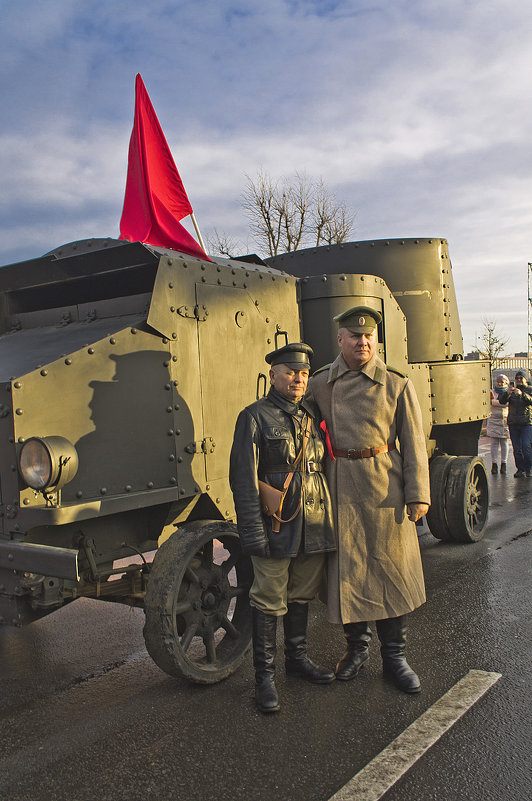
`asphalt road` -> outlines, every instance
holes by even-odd
[[[282,705],[281,713],[263,717],[254,709],[251,658],[228,681],[202,688],[164,675],[147,656],[142,639],[143,611],[82,599],[22,630],[0,629],[0,799],[15,801],[77,801],[150,799],[188,801],[271,801],[327,801],[471,670],[495,672],[502,676],[382,797],[387,801],[420,801],[466,799],[473,801],[528,801],[530,794],[531,607],[529,553],[532,529],[532,480],[514,480],[510,475],[490,477],[491,505],[487,534],[480,543],[462,546],[442,544],[427,533],[420,536],[427,586],[427,603],[412,615],[408,654],[422,681],[422,694],[408,697],[383,680],[377,644],[372,642],[370,660],[355,681],[317,688],[279,672],[278,684]],[[343,651],[341,630],[328,626],[322,605],[312,604],[309,640],[312,657],[331,666]],[[487,442],[481,442],[481,453],[487,454]]]

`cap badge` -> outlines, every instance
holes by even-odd
[[[365,317],[361,316],[358,321],[361,326],[365,325],[366,321]]]

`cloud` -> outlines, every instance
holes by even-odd
[[[132,124],[134,75],[141,71],[203,231],[215,227],[249,244],[246,221],[238,206],[246,174],[254,175],[261,167],[277,177],[302,172],[322,178],[357,213],[355,236],[362,239],[416,236],[448,237],[466,342],[470,341],[483,314],[492,312],[511,329],[516,350],[526,348],[526,264],[529,259],[531,106],[532,68],[528,37],[532,21],[532,7],[517,0],[493,0],[488,5],[466,0],[399,0],[393,3],[342,0],[273,0],[267,6],[257,0],[182,2],[123,0],[87,0],[83,5],[61,0],[39,4],[23,1],[5,5],[0,41],[1,98],[4,112],[0,129],[0,168],[5,189],[0,195],[0,263],[38,255],[65,241],[92,236],[116,235],[123,201],[128,143]]]

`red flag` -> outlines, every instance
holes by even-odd
[[[210,260],[198,243],[179,222],[193,211],[169,148],[141,77],[137,73],[136,82],[134,124],[129,146],[128,167],[124,204],[120,225],[120,240],[139,241],[156,246],[172,248],[203,259]]]

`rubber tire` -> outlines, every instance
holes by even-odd
[[[488,477],[484,463],[480,457],[460,456],[453,459],[448,474],[445,494],[446,498],[445,506],[448,526],[454,541],[462,543],[471,543],[480,541],[484,535],[488,519],[489,501],[489,486]]]
[[[145,602],[146,619],[143,633],[148,652],[157,665],[170,676],[179,676],[200,684],[213,684],[226,678],[238,668],[251,644],[252,623],[248,597],[253,575],[250,559],[242,555],[236,528],[233,524],[217,521],[195,521],[178,529],[159,549],[154,558],[149,576]],[[215,539],[220,541],[230,555],[220,566],[213,561],[212,543]],[[231,585],[229,579],[233,565],[236,576],[236,587]],[[233,597],[235,601],[232,617],[228,607]]]
[[[426,521],[432,535],[438,539],[449,542],[454,541],[453,536],[448,524],[446,512],[446,490],[449,472],[453,461],[457,457],[445,455],[441,455],[432,459],[429,464],[431,504],[426,515]]]

